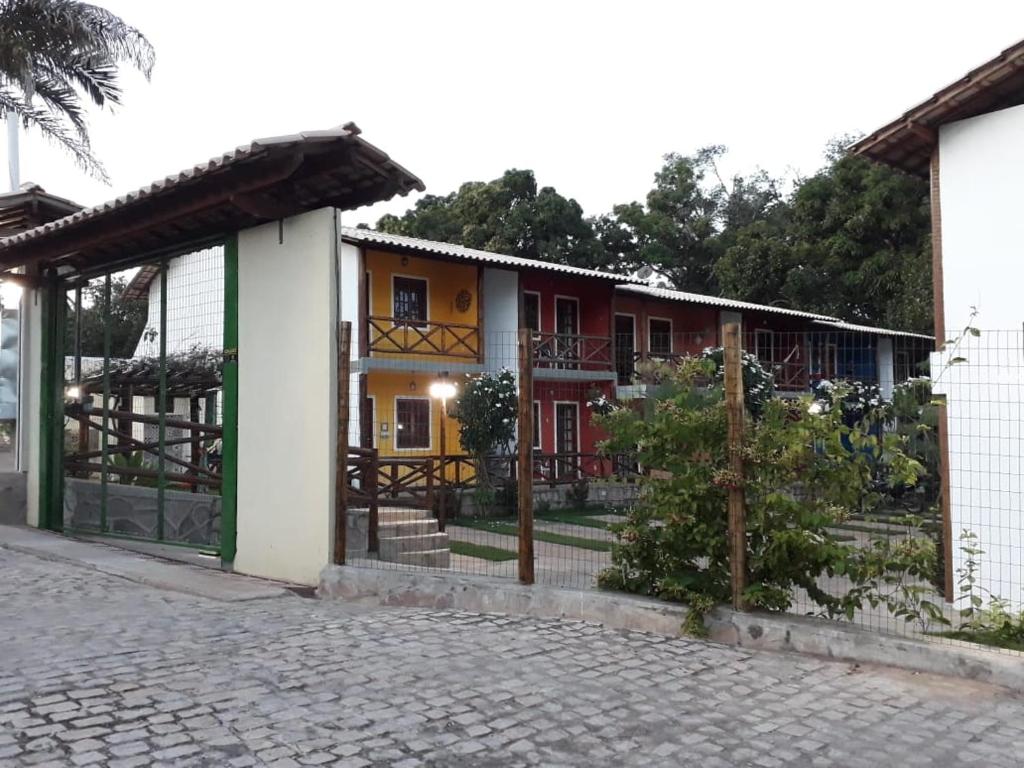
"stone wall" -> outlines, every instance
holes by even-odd
[[[164,540],[214,546],[219,544],[221,503],[220,496],[166,489],[164,496]],[[107,504],[107,527],[108,532],[155,540],[158,533],[158,492],[156,488],[108,483]],[[101,518],[101,483],[96,480],[66,478],[64,489],[64,526],[87,530],[99,530]]]
[[[0,524],[26,524],[26,506],[27,502],[26,475],[22,472],[1,472],[0,477]]]

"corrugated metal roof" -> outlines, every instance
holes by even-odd
[[[720,297],[691,293],[647,285],[621,285],[620,290],[666,300],[696,303],[730,309],[757,311],[799,317],[814,320],[837,320],[829,316],[768,305],[762,305]]]
[[[641,279],[628,275],[616,274],[555,263],[529,259],[470,248],[455,244],[379,232],[375,230],[349,227],[342,227],[342,238],[352,242],[394,247],[482,263],[486,263],[517,268],[528,268],[574,275],[582,277],[612,280],[618,283],[627,282],[641,283]]]
[[[914,338],[930,340],[934,340],[933,336],[911,332],[880,328],[855,324],[835,319],[827,320],[814,320],[815,324],[817,324],[847,331],[868,333],[886,336],[894,336]]]

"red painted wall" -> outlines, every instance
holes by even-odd
[[[611,337],[611,310],[615,282],[599,278],[584,278],[553,274],[540,270],[530,270],[521,274],[522,290],[540,293],[540,308],[541,332],[555,332],[555,296],[565,296],[579,299],[580,321],[580,335]]]
[[[592,424],[593,411],[586,404],[594,391],[603,392],[610,400],[614,396],[612,382],[592,382],[534,381],[534,399],[540,404],[540,415],[541,453],[549,454],[555,452],[555,403],[568,401],[577,403],[579,412],[579,449],[581,454],[592,454],[596,452],[596,443],[607,438],[607,433]],[[601,462],[595,459],[590,459],[584,462],[584,467],[593,472]],[[605,470],[610,469],[610,462],[605,462]]]
[[[714,307],[655,299],[632,294],[618,293],[615,299],[615,312],[619,314],[632,314],[635,319],[637,351],[649,351],[648,337],[649,317],[668,319],[672,321],[673,353],[697,353],[710,346],[717,346],[718,340],[719,310]]]

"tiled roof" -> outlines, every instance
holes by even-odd
[[[351,123],[335,128],[260,139],[116,198],[0,240],[0,268],[17,266],[36,260],[56,261],[73,252],[78,263],[125,258],[149,248],[171,247],[190,238],[217,235],[324,206],[351,208],[424,188],[421,181],[362,138],[358,127]]]

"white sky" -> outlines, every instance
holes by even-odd
[[[1014,42],[1024,33],[1024,4],[991,2],[712,2],[478,2],[338,2],[303,0],[284,2],[97,0],[143,30],[157,48],[157,64],[151,84],[134,75],[125,79],[125,102],[116,115],[94,112],[91,122],[94,147],[113,181],[111,188],[82,175],[67,156],[31,135],[22,137],[21,178],[87,205],[96,204],[259,137],[329,127],[354,119],[366,138],[423,179],[430,193],[445,194],[467,180],[490,180],[511,167],[535,169],[540,185],[552,185],[594,215],[646,194],[663,154],[718,143],[728,145],[727,174],[762,167],[775,174],[811,173],[820,166],[823,146],[834,135],[876,128]],[[374,222],[383,212],[401,212],[412,204],[412,196],[348,214],[349,223]]]

